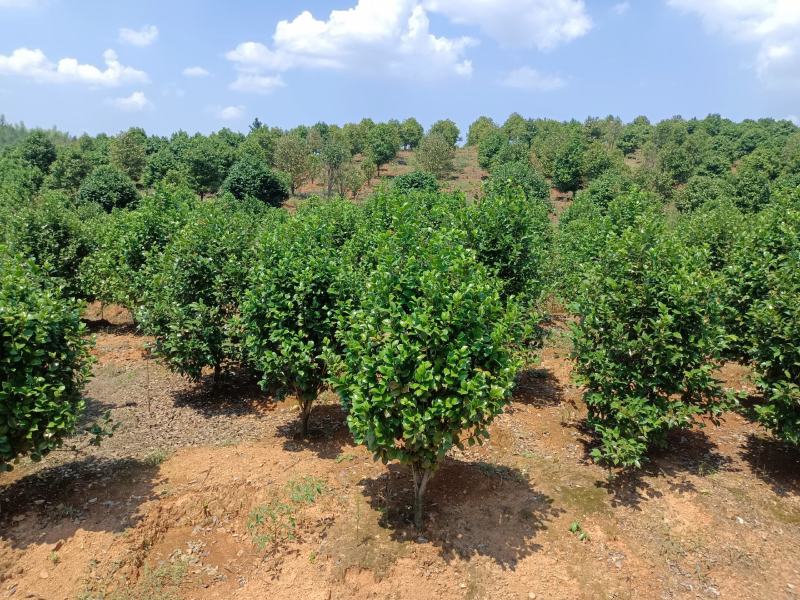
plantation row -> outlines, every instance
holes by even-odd
[[[354,438],[383,460],[410,464],[415,479],[417,524],[428,479],[450,448],[480,441],[511,396],[518,371],[533,360],[547,316],[541,308],[560,299],[573,315],[574,357],[596,439],[595,458],[622,467],[639,466],[651,448],[666,444],[668,432],[729,410],[748,410],[781,439],[800,445],[800,192],[796,184],[800,135],[791,123],[768,121],[734,123],[714,117],[691,122],[675,119],[652,126],[640,120],[625,126],[614,119],[567,123],[510,118],[502,127],[480,118],[467,134],[490,173],[477,202],[440,190],[436,173],[417,171],[385,183],[361,205],[339,198],[306,200],[294,214],[273,206],[274,163],[246,149],[267,128],[255,127],[236,149],[243,156],[227,170],[220,189],[201,189],[168,174],[151,188],[124,180],[133,195],[129,202],[112,201],[115,186],[95,185],[95,175],[114,171],[113,154],[69,192],[50,184],[60,153],[80,151],[81,139],[57,148],[45,133],[32,134],[5,151],[0,170],[0,215],[3,225],[1,319],[0,459],[5,467],[25,453],[37,458],[57,446],[73,430],[83,407],[79,390],[89,373],[89,341],[80,320],[81,300],[97,299],[130,307],[142,331],[154,337],[156,354],[176,371],[195,379],[246,370],[274,395],[292,394],[301,405],[301,426],[305,432],[316,396],[329,385],[339,394]],[[753,409],[741,407],[737,394],[723,392],[713,373],[725,359],[753,364],[763,396]],[[552,223],[549,181],[563,191],[579,191],[556,225]],[[327,129],[318,158],[348,127]],[[276,133],[278,141],[294,135],[309,147],[312,129]],[[56,159],[36,164],[39,149],[53,145]],[[746,183],[747,172],[765,178],[763,188]],[[460,134],[456,130],[446,144],[453,148]],[[175,140],[147,155],[150,160]]]

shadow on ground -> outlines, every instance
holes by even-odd
[[[800,496],[800,455],[796,449],[773,438],[750,433],[740,453],[741,458],[747,462],[753,473],[770,486],[776,494],[783,497],[792,496]]]
[[[284,438],[283,449],[290,452],[312,451],[320,458],[329,460],[338,458],[345,449],[353,446],[352,437],[347,427],[345,414],[339,404],[326,403],[315,405],[312,409],[309,424],[309,432],[307,436],[302,435],[300,427],[300,414],[298,409],[295,418],[279,425],[276,430],[276,436]]]
[[[723,470],[733,471],[732,460],[719,452],[717,446],[701,429],[674,431],[669,434],[666,448],[651,451],[649,459],[640,469],[609,471],[609,478],[596,482],[596,486],[604,489],[610,494],[612,507],[621,506],[641,510],[641,505],[648,500],[661,497],[663,494],[654,483],[662,479],[671,492],[697,492],[695,485],[687,476],[705,477]],[[587,435],[584,439],[586,460],[590,460],[589,455],[594,446],[595,439]]]
[[[513,401],[522,404],[539,408],[557,406],[563,402],[565,397],[565,389],[553,372],[546,368],[533,368],[522,371],[518,376],[513,395]]]
[[[275,403],[262,391],[253,377],[245,373],[226,375],[215,383],[212,376],[207,376],[187,388],[178,390],[173,393],[173,401],[177,407],[190,407],[202,416],[206,418],[243,416],[275,409]]]
[[[552,498],[532,488],[526,476],[518,469],[481,462],[467,462],[447,458],[430,481],[426,502],[426,524],[422,536],[437,547],[445,560],[464,559],[480,556],[489,558],[504,569],[514,570],[519,561],[541,549],[536,540],[537,535],[547,529],[549,522],[565,511],[554,507]],[[410,470],[393,463],[378,478],[361,480],[362,493],[369,498],[371,507],[380,513],[380,527],[391,530],[393,540],[420,539],[412,523],[413,494]]]
[[[23,476],[0,487],[0,539],[7,541],[12,547],[25,548],[30,545],[52,543],[72,537],[77,530],[120,532],[136,524],[139,519],[138,507],[153,498],[158,468],[156,464],[129,458],[117,459],[88,457],[72,462],[43,469],[35,473]]]

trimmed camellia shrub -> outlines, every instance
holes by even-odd
[[[74,429],[84,409],[81,391],[90,373],[90,340],[86,335],[85,325],[81,321],[81,305],[76,301],[62,297],[60,288],[31,262],[0,247],[0,470],[8,470],[16,459],[27,454],[36,461],[61,444]]]
[[[91,254],[95,244],[93,229],[106,214],[94,204],[83,205],[73,208],[69,199],[63,193],[49,191],[20,206],[9,215],[7,238],[12,249],[32,259],[46,274],[59,279],[64,286],[64,294],[81,298],[82,292],[78,275],[82,261]]]
[[[121,208],[129,206],[136,202],[138,195],[133,181],[126,175],[117,169],[109,165],[103,165],[98,167],[84,180],[79,189],[78,199],[83,202],[94,202],[102,206],[107,212],[115,208]]]
[[[396,192],[402,194],[406,194],[413,191],[430,192],[437,192],[439,189],[439,184],[435,175],[429,172],[421,171],[412,171],[412,172],[397,176],[392,181],[391,187]]]
[[[343,201],[336,201],[313,210],[306,210],[283,226],[266,231],[257,246],[255,262],[242,306],[244,348],[250,364],[259,375],[262,388],[273,391],[278,397],[288,394],[294,395],[300,405],[302,434],[306,436],[313,403],[326,384],[328,367],[322,357],[333,341],[336,324],[336,312],[340,296],[336,285],[339,275],[338,248],[349,239],[336,224],[345,224],[344,233],[356,230],[351,220],[354,208]]]
[[[502,164],[493,169],[489,178],[484,184],[484,191],[487,196],[497,195],[506,196],[521,192],[527,200],[549,203],[550,188],[546,181],[534,168],[529,162],[516,161]]]
[[[236,199],[242,199],[246,197],[252,197],[273,206],[279,207],[289,196],[290,191],[289,176],[272,170],[262,161],[252,156],[245,156],[232,166],[220,189],[221,193],[230,192]]]
[[[765,398],[764,404],[755,407],[758,420],[779,438],[800,447],[800,251],[796,250],[782,259],[767,277],[769,291],[765,298],[756,302],[749,315],[752,326],[754,345],[753,356],[758,377],[758,384]]]
[[[503,282],[503,296],[522,296],[533,301],[537,300],[544,289],[546,264],[550,255],[552,238],[552,228],[548,215],[548,205],[540,200],[532,201],[524,196],[520,190],[510,190],[504,194],[490,195],[477,204],[470,206],[468,210],[468,244],[476,253],[477,259]]]
[[[80,273],[82,287],[88,297],[109,303],[116,303],[131,309],[135,308],[150,280],[145,267],[149,259],[159,254],[169,241],[183,226],[191,214],[196,198],[195,194],[186,188],[173,189],[161,185],[155,194],[144,196],[135,209],[114,211],[101,226],[97,236],[97,249],[82,262]]]
[[[238,314],[239,300],[243,294],[248,270],[251,242],[256,231],[251,214],[237,209],[235,200],[229,196],[212,203],[201,203],[192,213],[187,223],[174,237],[149,267],[149,280],[136,315],[144,331],[155,337],[155,353],[166,361],[170,368],[196,381],[200,379],[204,368],[214,368],[214,381],[218,380],[223,368],[239,361],[241,355],[237,330],[234,321]]]
[[[571,306],[579,319],[573,327],[574,356],[580,383],[586,386],[584,397],[589,412],[588,423],[599,436],[600,446],[591,452],[595,459],[621,467],[639,466],[650,448],[665,446],[669,430],[691,427],[702,414],[717,415],[722,409],[721,388],[711,374],[728,340],[721,320],[717,278],[708,268],[704,249],[687,247],[666,231],[663,223],[652,215],[646,215],[616,235],[609,235],[594,267],[587,270],[578,301]]]
[[[765,403],[755,408],[758,419],[778,437],[791,443],[800,444],[800,381],[798,332],[800,328],[800,194],[795,192],[793,196],[779,198],[757,215],[751,216],[747,227],[742,227],[738,241],[732,248],[724,272],[727,280],[725,308],[728,331],[737,336],[735,357],[753,362]]]
[[[332,359],[333,385],[348,413],[347,422],[356,442],[364,444],[381,461],[397,460],[411,467],[414,481],[414,522],[419,529],[423,524],[423,506],[426,487],[435,469],[451,447],[472,444],[488,436],[487,427],[508,402],[518,365],[508,349],[511,339],[505,308],[500,296],[500,285],[464,246],[460,235],[444,230],[428,232],[424,239],[415,228],[402,227],[384,234],[376,247],[375,265],[363,287],[355,310],[344,316],[338,336],[341,347],[339,355]]]

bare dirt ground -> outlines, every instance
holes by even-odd
[[[456,149],[453,165],[454,169],[452,174],[443,184],[444,189],[450,191],[462,191],[470,199],[477,197],[480,191],[482,178],[489,174],[478,166],[477,147],[460,147]],[[414,151],[400,151],[394,160],[381,168],[381,173],[359,191],[357,199],[364,199],[375,191],[382,181],[410,172],[414,170]],[[324,183],[321,177],[313,182],[309,182],[299,190],[299,194],[302,198],[313,194],[324,195],[326,191]],[[290,206],[297,202],[297,197],[289,201]],[[360,164],[360,156],[355,158],[355,163]]]
[[[363,448],[354,446],[333,394],[326,394],[312,415],[313,434],[307,441],[296,436],[296,409],[291,403],[275,404],[242,377],[213,389],[210,382],[193,385],[146,356],[147,339],[137,335],[121,312],[105,309],[105,322],[95,324],[98,363],[88,390],[91,416],[110,410],[120,429],[99,448],[87,447],[80,436],[74,440],[81,452],[57,451],[38,464],[24,462],[0,479],[0,598],[153,600],[158,599],[365,598],[409,599],[740,598],[796,599],[800,590],[800,455],[771,440],[759,427],[732,413],[720,424],[677,434],[642,472],[614,479],[587,458],[591,439],[582,426],[581,391],[572,385],[564,329],[554,328],[539,365],[523,374],[509,410],[495,421],[487,445],[451,453],[430,483],[426,527],[418,534],[410,523],[411,481],[406,468],[374,462]],[[728,364],[721,374],[729,387],[749,387],[746,369]]]

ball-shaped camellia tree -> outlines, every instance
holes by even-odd
[[[27,454],[36,461],[61,444],[74,429],[85,407],[81,392],[90,371],[90,340],[86,335],[86,328],[81,319],[81,306],[79,302],[64,297],[55,281],[42,274],[33,263],[17,255],[12,255],[0,245],[0,470],[8,470],[16,459]]]
[[[338,338],[341,345],[338,356],[332,359],[333,384],[348,412],[348,425],[356,441],[367,446],[381,461],[397,460],[411,467],[414,481],[414,523],[422,528],[424,495],[428,481],[450,448],[486,438],[488,426],[508,401],[518,365],[509,349],[511,336],[500,283],[489,275],[455,231],[401,227],[379,235],[373,267],[362,289],[355,309],[342,318]]]
[[[333,342],[336,323],[336,312],[340,297],[337,285],[339,274],[339,247],[349,239],[355,225],[353,220],[358,209],[346,201],[332,201],[324,204],[304,209],[293,219],[278,227],[267,230],[257,244],[255,262],[242,308],[244,347],[248,360],[260,377],[261,386],[276,393],[278,397],[288,394],[296,397],[301,409],[301,427],[303,436],[308,433],[308,424],[314,401],[326,385],[328,371],[323,356]]]
[[[210,203],[201,203],[196,207],[188,221],[166,246],[161,254],[154,257],[148,269],[149,280],[136,314],[146,332],[154,336],[156,354],[165,360],[171,369],[198,381],[206,367],[213,368],[215,382],[227,367],[240,359],[239,338],[233,320],[238,316],[239,302],[245,286],[252,240],[257,230],[254,224],[259,216],[243,210],[235,199],[227,195]],[[264,210],[279,212],[262,206]]]
[[[639,467],[650,448],[666,446],[668,431],[693,427],[700,415],[717,416],[724,407],[721,388],[713,374],[729,341],[723,325],[719,293],[719,277],[709,268],[706,248],[685,246],[675,233],[667,230],[662,218],[653,213],[645,213],[629,227],[606,236],[597,261],[586,269],[573,311],[579,318],[573,326],[573,352],[579,381],[587,387],[583,395],[589,411],[588,422],[597,434],[600,444],[592,453],[596,459],[621,467]]]
[[[109,212],[113,209],[126,207],[135,203],[138,197],[134,183],[126,174],[109,165],[103,165],[96,168],[82,183],[78,193],[78,199],[82,202],[96,202]]]
[[[242,199],[246,197],[252,197],[264,202],[273,206],[280,206],[289,195],[290,189],[290,177],[269,168],[266,163],[253,156],[245,156],[232,166],[220,189],[221,193],[230,192],[236,199]]]

